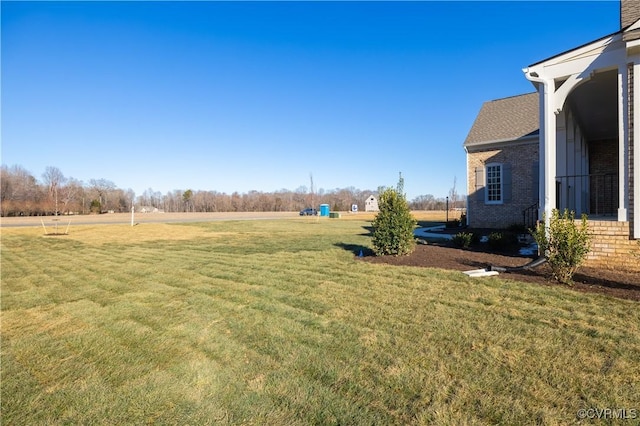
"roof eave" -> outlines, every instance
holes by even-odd
[[[567,54],[581,49],[592,44],[596,43],[615,36],[624,32],[624,30],[620,30],[599,38],[583,44],[579,46],[557,54],[537,62],[530,65],[527,67],[531,68],[552,60]]]
[[[539,134],[537,130],[536,133],[528,135],[515,139],[511,138],[479,142],[469,143],[465,142],[463,146],[467,152],[479,150],[484,150],[490,148],[503,148],[506,146],[515,146],[523,144],[537,143],[539,140]]]

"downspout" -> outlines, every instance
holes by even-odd
[[[540,105],[540,113],[541,121],[539,150],[541,159],[540,164],[539,175],[543,178],[539,190],[539,198],[542,202],[539,212],[539,218],[543,213],[545,220],[545,227],[548,231],[552,211],[555,207],[556,197],[556,186],[555,182],[556,166],[556,127],[554,98],[555,90],[554,81],[540,76],[536,71],[529,68],[524,68],[523,71],[528,80],[538,84],[536,86],[542,95],[542,102]],[[542,92],[540,89],[540,84],[542,87]]]

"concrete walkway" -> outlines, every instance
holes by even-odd
[[[414,230],[414,236],[421,238],[439,239],[446,240],[452,240],[455,234],[449,234],[441,232],[445,229],[445,225],[439,225],[437,226],[421,228]],[[525,256],[530,256],[534,255],[538,253],[538,245],[534,242],[529,242],[529,244],[525,246],[520,248],[519,254]],[[481,243],[488,243],[488,236],[483,236],[479,239]]]
[[[420,228],[414,230],[414,236],[424,238],[440,239],[451,240],[453,237],[453,235],[444,233],[437,231],[441,231],[445,229],[445,225],[439,225],[439,226]]]

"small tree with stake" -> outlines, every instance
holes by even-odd
[[[372,224],[373,228],[373,235],[372,239],[374,252],[377,256],[386,255],[393,255],[397,256],[410,254],[415,249],[415,240],[413,232],[416,225],[416,221],[411,214],[406,198],[402,192],[403,184],[401,177],[397,189],[387,188],[379,195],[379,212],[374,219]]]

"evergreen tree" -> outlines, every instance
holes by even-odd
[[[411,214],[408,204],[404,195],[397,190],[392,188],[386,188],[379,196],[379,212],[374,219],[372,224],[373,228],[373,250],[376,255],[406,255],[412,253],[415,247],[415,240],[413,232],[416,225],[416,221]],[[400,181],[397,189],[401,189],[402,181]]]

